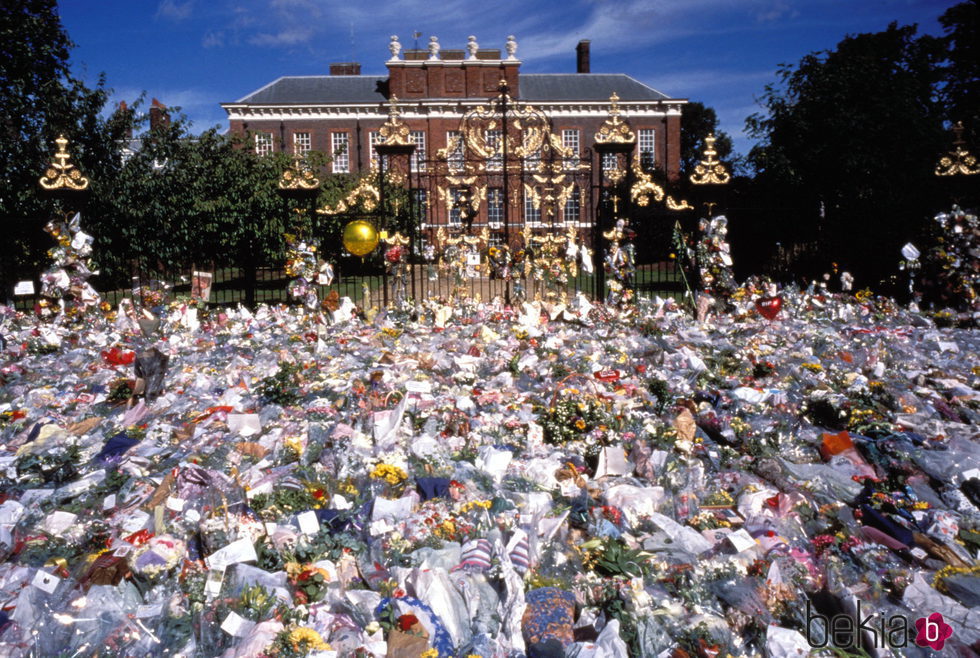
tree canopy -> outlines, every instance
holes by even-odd
[[[50,241],[40,228],[51,215],[54,203],[39,194],[38,180],[51,160],[56,137],[62,133],[70,140],[71,159],[92,181],[92,193],[97,195],[106,181],[112,180],[123,166],[118,156],[118,144],[131,130],[131,115],[116,113],[106,117],[104,111],[110,93],[101,77],[95,88],[90,88],[71,74],[69,55],[73,45],[60,21],[55,0],[23,0],[0,3],[0,106],[3,116],[0,134],[0,216],[10,247],[2,254],[3,278],[9,279],[12,274],[36,270]]]
[[[833,50],[809,54],[796,65],[782,65],[777,82],[766,87],[761,99],[763,110],[747,119],[747,131],[760,142],[748,155],[756,176],[756,194],[772,209],[766,219],[773,229],[772,240],[793,239],[816,243],[828,270],[831,260],[871,277],[893,269],[901,243],[917,235],[927,218],[949,205],[948,193],[932,173],[940,154],[949,148],[950,139],[946,128],[963,94],[956,89],[963,71],[956,63],[962,55],[955,40],[917,34],[916,27],[892,24],[882,32],[848,36]],[[954,22],[952,9],[945,16]]]

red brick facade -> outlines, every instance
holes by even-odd
[[[684,100],[670,98],[623,74],[589,74],[588,43],[583,52],[580,44],[577,74],[521,74],[521,61],[494,50],[478,50],[467,57],[465,51],[444,51],[434,59],[428,51],[408,50],[401,59],[396,49],[387,64],[388,76],[340,76],[360,69],[350,64],[330,68],[335,75],[316,78],[282,78],[236,102],[224,104],[232,133],[253,133],[257,150],[263,152],[310,149],[334,155],[330,173],[356,173],[368,171],[371,166],[371,136],[385,123],[389,109],[388,99],[397,96],[401,119],[410,129],[423,135],[424,149],[420,147],[417,159],[429,160],[446,147],[449,133],[460,130],[460,119],[468,111],[498,96],[501,80],[505,80],[512,100],[539,108],[550,119],[552,133],[560,138],[565,130],[577,131],[580,157],[591,157],[593,168],[600,165],[594,151],[594,135],[608,116],[610,93],[617,92],[622,115],[638,138],[638,150],[652,141],[654,166],[664,171],[670,182],[680,177],[680,113]],[[430,196],[429,225],[445,223],[448,210]],[[520,217],[520,201],[512,196],[509,216]],[[488,211],[485,203],[478,221],[485,221]],[[346,157],[336,147],[347,141]]]

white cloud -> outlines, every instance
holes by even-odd
[[[220,30],[209,30],[204,36],[201,43],[204,48],[215,48],[224,46],[225,40],[224,32]]]
[[[304,26],[294,26],[296,27],[285,28],[275,33],[260,33],[253,36],[248,39],[248,43],[259,46],[269,46],[273,47],[282,46],[293,46],[309,42],[314,37],[314,32],[312,28]]]
[[[764,84],[773,80],[775,76],[775,67],[771,70],[745,71],[717,69],[684,69],[677,65],[663,69],[663,72],[641,77],[641,82],[671,96],[693,98],[708,92],[717,95],[719,91],[726,92],[736,88],[742,97],[751,90],[761,91]]]
[[[161,0],[158,6],[156,14],[156,18],[163,18],[175,21],[181,21],[190,17],[193,9],[194,0],[188,0],[185,2],[181,3],[176,0]]]

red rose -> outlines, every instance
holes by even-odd
[[[412,614],[404,614],[399,617],[398,620],[399,627],[401,631],[408,631],[418,622],[418,618]]]
[[[399,246],[394,246],[385,252],[385,257],[388,262],[395,264],[400,262],[402,257],[402,248]]]

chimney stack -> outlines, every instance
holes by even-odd
[[[357,62],[342,62],[340,63],[331,63],[329,66],[329,74],[332,76],[357,76],[361,74],[361,65]]]
[[[169,126],[170,122],[169,116],[167,112],[167,107],[155,98],[153,98],[149,112],[150,122],[150,130],[152,131],[159,127]]]
[[[128,115],[129,111],[127,103],[124,101],[120,101],[118,105],[117,114],[124,119],[128,119],[130,117]],[[126,131],[126,139],[133,139],[133,129],[132,124],[129,124]]]
[[[590,73],[590,40],[580,40],[576,48],[577,60],[577,73]]]

